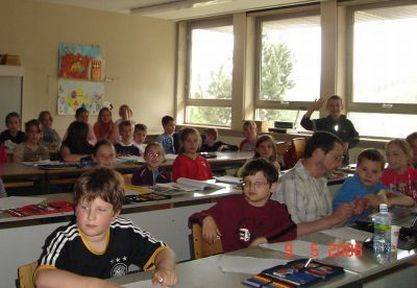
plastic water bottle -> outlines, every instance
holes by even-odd
[[[374,232],[373,243],[374,253],[378,262],[383,263],[389,260],[390,255],[391,251],[391,235],[390,231],[391,223],[391,216],[388,212],[387,204],[380,204],[379,209],[379,213],[373,215],[373,220]]]

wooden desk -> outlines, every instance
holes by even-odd
[[[50,193],[49,188],[50,184],[58,183],[63,181],[70,183],[75,181],[79,176],[90,168],[73,168],[51,169],[42,169],[35,167],[30,167],[20,164],[12,163],[0,164],[0,174],[6,186],[13,187],[19,186],[19,184],[25,183],[26,186],[33,187],[33,183],[39,183],[38,190],[45,194]],[[217,156],[216,158],[209,158],[208,161],[211,165],[213,170],[220,169],[224,169],[240,167],[249,159],[253,157],[253,152],[216,152]],[[115,169],[123,174],[131,174],[141,165],[143,165],[142,159],[140,163],[132,164],[118,164],[114,166]],[[163,164],[164,167],[171,168],[174,160],[166,160]]]

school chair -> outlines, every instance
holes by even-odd
[[[306,138],[300,137],[298,138],[296,138],[292,139],[292,143],[294,147],[295,153],[295,157],[296,155],[297,160],[304,157],[304,155],[306,147]]]
[[[280,142],[276,143],[276,148],[277,156],[283,156],[289,149],[292,144],[289,142]]]
[[[210,244],[205,241],[202,236],[202,230],[201,226],[197,223],[192,224],[192,241],[194,253],[194,259],[198,259],[214,255],[223,253],[223,251],[222,244],[220,239],[216,240],[213,244]]]
[[[23,265],[18,268],[18,283],[17,287],[24,288],[35,288],[35,286],[33,282],[33,276],[38,264],[37,262],[33,262],[28,264]]]

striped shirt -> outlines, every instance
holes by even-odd
[[[312,177],[308,171],[304,167],[300,159],[294,167],[287,172],[279,181],[278,190],[272,194],[271,198],[282,203],[286,204],[289,212],[293,221],[296,223],[308,222],[316,220],[328,215],[332,212],[332,200],[327,185],[327,180],[325,177],[317,178]]]
[[[154,258],[159,251],[165,247],[164,243],[154,238],[148,233],[135,226],[130,220],[118,217],[111,223],[108,233],[106,250],[101,253],[93,250],[89,244],[88,240],[78,228],[76,223],[72,222],[65,226],[59,227],[47,238],[40,258],[37,270],[55,268],[72,272],[79,275],[95,277],[104,279],[116,276],[126,275],[131,264],[137,265],[142,270],[146,270],[152,267],[154,263]]]

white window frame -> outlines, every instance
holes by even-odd
[[[231,25],[233,28],[233,20],[231,16],[221,18],[192,21],[188,22],[187,29],[187,51],[186,74],[184,96],[184,123],[197,126],[214,126],[219,127],[230,128],[230,126],[225,126],[206,123],[202,124],[198,123],[193,123],[187,122],[187,114],[186,116],[188,106],[196,106],[228,108],[232,109],[233,91],[231,99],[194,99],[190,97],[191,76],[192,36],[192,30],[202,28],[202,29],[206,28]],[[232,91],[233,89],[233,76],[232,78]]]
[[[280,101],[264,100],[260,99],[261,62],[262,56],[262,22],[303,17],[308,16],[317,16],[321,17],[320,9],[320,5],[309,5],[303,7],[289,8],[276,10],[265,15],[261,15],[256,18],[256,49],[255,72],[254,88],[255,90],[254,95],[255,111],[258,109],[285,110],[306,110],[314,101]]]
[[[346,81],[346,97],[347,99],[346,104],[348,112],[373,113],[402,114],[412,114],[417,115],[417,104],[381,103],[369,103],[353,102],[353,73],[354,51],[353,52],[354,44],[354,13],[357,11],[375,8],[384,8],[395,7],[413,4],[417,4],[417,1],[413,0],[406,0],[404,1],[386,1],[378,3],[372,3],[352,6],[348,6],[346,10],[346,62],[347,66]],[[374,138],[382,138],[380,137],[371,137]]]

